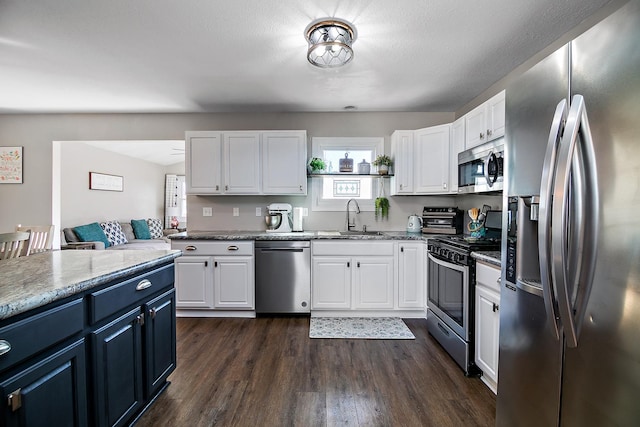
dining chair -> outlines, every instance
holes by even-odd
[[[26,256],[35,253],[47,251],[52,249],[53,235],[55,229],[54,225],[34,226],[23,226],[19,223],[16,227],[16,232],[29,232],[30,236],[28,244],[23,250],[22,256]]]
[[[30,236],[30,232],[15,232],[13,233],[4,233],[0,234],[0,260],[15,258],[23,256],[25,247],[28,247],[28,241]]]

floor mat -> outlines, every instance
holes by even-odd
[[[359,339],[415,339],[414,335],[400,318],[369,318],[347,317],[341,318],[319,317],[310,317],[309,338],[336,338]]]

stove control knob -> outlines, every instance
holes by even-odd
[[[460,260],[461,256],[461,255],[456,253],[453,258],[454,261],[457,262]]]

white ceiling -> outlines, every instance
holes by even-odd
[[[268,112],[339,111],[350,104],[362,111],[456,111],[486,89],[605,4],[608,0],[504,0],[462,1],[440,0],[237,0],[231,1],[177,0],[0,0],[0,113],[97,112]],[[352,22],[357,28],[353,62],[339,69],[317,69],[307,63],[304,30],[311,21],[324,17],[336,17]]]

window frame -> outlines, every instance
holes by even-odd
[[[360,150],[372,150],[374,160],[378,154],[384,154],[384,137],[312,137],[312,157],[318,157],[323,158],[323,152],[326,150],[345,151],[346,152]],[[321,177],[311,178],[312,211],[327,212],[338,212],[345,211],[348,199],[342,200],[328,200],[322,198],[323,180]],[[337,173],[334,175],[341,176],[372,180],[372,198],[363,200],[358,198],[358,204],[361,211],[369,211],[373,212],[375,209],[375,199],[379,190],[377,179],[373,176],[369,177],[359,176],[357,173],[351,174],[346,173],[342,174]],[[354,158],[354,171],[357,170],[357,160]],[[334,165],[336,170],[339,165]]]

